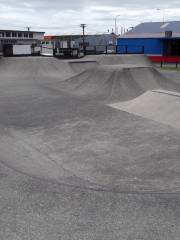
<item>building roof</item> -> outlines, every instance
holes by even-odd
[[[138,25],[128,32],[126,33],[122,36],[119,38],[139,38],[137,37],[148,38],[150,37],[155,38],[160,38],[165,37],[165,32],[168,31],[172,31],[173,35],[173,37],[180,37],[180,21],[171,21],[167,22],[148,22],[142,23]]]
[[[88,42],[89,42],[89,44],[93,46],[100,45],[106,45],[113,41],[113,39],[116,39],[116,35],[112,34],[100,34],[98,35],[86,35],[85,37],[85,41]],[[74,41],[76,41],[76,43],[81,43],[83,40],[82,36]]]
[[[131,33],[159,33],[167,31],[180,32],[180,21],[172,21],[170,22],[150,22],[142,23],[137,26],[130,31],[128,32]]]
[[[21,30],[10,30],[4,29],[0,29],[0,32],[16,32],[29,33],[39,33],[44,34],[45,32],[31,31],[23,30],[25,31]]]

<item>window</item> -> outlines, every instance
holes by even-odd
[[[6,37],[11,37],[11,33],[10,32],[6,32]]]
[[[4,37],[4,32],[0,32],[0,37]]]
[[[33,33],[29,33],[29,38],[33,38]]]
[[[24,33],[24,38],[28,38],[28,33]]]
[[[17,33],[16,32],[12,32],[12,37],[15,38],[17,37]]]
[[[22,33],[20,32],[18,32],[18,38],[22,38]]]

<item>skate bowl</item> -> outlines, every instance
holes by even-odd
[[[26,239],[39,240],[45,239],[58,240],[77,239],[130,240],[179,239],[180,205],[180,163],[179,98],[179,83],[166,79],[151,65],[144,63],[143,57],[133,56],[114,56],[118,61],[113,60],[113,56],[88,56],[83,59],[71,62],[50,58],[35,57],[25,58],[1,58],[0,63],[0,203],[1,207],[0,226],[0,240],[22,240]]]
[[[124,102],[115,103],[110,105],[111,107],[137,115],[146,118],[168,125],[175,128],[180,128],[180,93],[161,90],[151,90],[153,91],[148,91],[146,92],[142,95],[130,101]]]
[[[121,181],[121,175],[124,169],[117,173],[116,169],[120,169],[119,160],[124,164],[134,162],[134,154],[139,160],[139,145],[135,140],[131,148],[132,155],[129,155],[130,144],[129,137],[146,140],[145,129],[154,129],[155,135],[159,130],[159,125],[156,129],[153,121],[149,123],[148,119],[157,120],[152,116],[148,116],[148,111],[153,114],[166,108],[169,103],[170,96],[164,94],[167,98],[163,106],[163,100],[157,100],[160,93],[154,92],[155,89],[165,89],[173,91],[180,91],[179,85],[172,84],[169,80],[165,78],[154,68],[143,63],[144,57],[140,57],[136,65],[132,63],[138,57],[134,56],[121,57],[117,56],[91,56],[78,61],[62,61],[51,58],[12,58],[2,59],[0,66],[0,94],[1,98],[0,105],[1,114],[0,123],[1,138],[0,143],[0,155],[1,161],[10,168],[25,174],[42,179],[49,179],[59,183],[69,184],[82,187],[110,189],[115,186],[119,191],[128,187],[132,190],[135,185],[130,184],[132,173],[130,168],[127,179]],[[135,101],[134,106],[144,102],[144,109],[138,110],[137,114],[125,108],[118,110],[108,105],[116,102],[120,105],[129,100]],[[169,105],[170,110],[178,109],[178,105],[172,106],[178,99]],[[162,119],[167,117],[162,111],[161,119],[157,122],[163,123]],[[174,125],[178,115],[168,123]],[[147,151],[145,144],[143,159],[145,159]],[[151,185],[147,183],[145,189],[151,190]],[[149,107],[151,103],[155,105],[153,110]],[[138,165],[137,174],[141,169],[141,165]],[[119,59],[117,65],[113,59]],[[138,182],[137,189],[142,189]],[[139,129],[136,133],[136,128],[139,123]],[[144,118],[139,120],[138,114]],[[140,102],[135,102],[138,96]],[[154,185],[155,191],[159,188]],[[142,171],[140,177],[144,178]],[[89,59],[93,57],[96,61]],[[142,125],[145,126],[141,132]],[[117,129],[122,129],[118,133]],[[125,64],[126,59],[129,63]]]

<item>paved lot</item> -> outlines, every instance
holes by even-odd
[[[180,130],[163,124],[111,108],[104,103],[104,98],[92,98],[72,93],[61,88],[63,79],[73,78],[80,69],[76,66],[48,58],[0,59],[0,239],[5,240],[92,240],[117,240],[155,240],[174,239],[180,240],[180,165],[179,161],[180,151]],[[176,80],[175,87],[179,85]],[[103,63],[107,64],[106,58]]]

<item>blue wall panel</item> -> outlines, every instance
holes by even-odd
[[[124,53],[141,53],[143,48],[144,48],[144,53],[146,54],[153,55],[163,55],[163,41],[162,39],[148,38],[133,38],[129,39],[128,38],[124,39],[118,39],[117,42],[117,53],[123,54]]]

